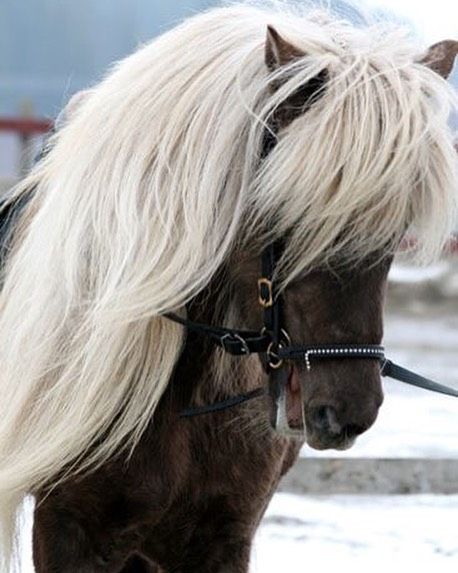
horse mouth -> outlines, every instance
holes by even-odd
[[[299,375],[298,370],[293,366],[290,371],[287,386],[287,397],[286,404],[288,424],[291,429],[295,431],[302,432],[306,441],[307,445],[313,449],[320,451],[328,449],[332,449],[342,451],[350,449],[355,444],[356,438],[348,436],[345,432],[339,435],[330,437],[315,431],[307,421],[305,413],[305,406],[303,398],[302,384]]]

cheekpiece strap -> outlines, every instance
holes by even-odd
[[[280,324],[279,317],[279,300],[276,295],[274,288],[273,277],[275,271],[276,261],[276,248],[275,244],[271,244],[264,249],[261,258],[261,270],[262,276],[258,280],[258,300],[263,309],[264,314],[263,318],[264,326],[264,330],[269,333],[273,341],[279,343]]]

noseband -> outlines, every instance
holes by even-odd
[[[199,407],[189,408],[180,413],[183,418],[222,411],[263,395],[269,394],[273,400],[275,411],[273,425],[276,430],[291,435],[298,433],[289,426],[286,412],[287,386],[290,369],[287,365],[291,362],[302,362],[309,372],[314,363],[326,360],[359,359],[376,360],[380,363],[381,375],[390,377],[411,385],[458,398],[458,391],[423,377],[394,363],[386,358],[383,346],[372,344],[343,344],[293,345],[283,322],[283,300],[281,295],[277,293],[273,279],[277,261],[278,248],[271,243],[262,254],[262,275],[258,280],[258,301],[263,310],[263,326],[260,332],[247,330],[233,329],[194,322],[169,312],[164,316],[186,327],[188,330],[207,337],[229,354],[241,357],[260,353],[265,370],[269,375],[269,387],[261,387],[247,393],[234,396],[222,401]]]

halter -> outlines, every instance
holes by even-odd
[[[263,364],[269,376],[269,385],[204,406],[188,408],[180,413],[181,417],[190,417],[222,411],[235,407],[249,400],[270,394],[275,406],[273,425],[276,430],[289,435],[295,435],[299,433],[289,426],[286,409],[287,389],[289,374],[288,362],[303,362],[308,372],[314,363],[331,359],[363,359],[380,361],[381,376],[387,376],[408,384],[435,392],[458,397],[458,391],[454,389],[437,383],[396,364],[386,358],[383,346],[372,344],[343,344],[293,345],[284,324],[282,312],[283,300],[281,295],[277,294],[273,278],[279,249],[277,245],[271,244],[264,250],[261,261],[262,274],[258,281],[258,301],[263,310],[263,326],[261,331],[242,330],[204,324],[185,319],[173,313],[168,313],[164,316],[186,327],[188,330],[207,337],[229,354],[242,357],[252,354],[259,354],[264,356]]]
[[[286,365],[291,362],[304,362],[307,370],[310,371],[313,363],[329,359],[363,359],[380,361],[381,376],[388,376],[408,384],[451,396],[458,397],[458,391],[423,377],[386,359],[383,346],[367,344],[330,344],[297,346],[293,345],[283,321],[282,310],[283,297],[275,291],[274,274],[279,254],[281,250],[280,245],[274,243],[267,246],[261,256],[261,275],[258,281],[258,299],[263,311],[263,326],[260,332],[236,329],[197,323],[180,317],[172,312],[163,315],[189,329],[188,330],[207,337],[229,354],[242,357],[252,354],[264,355],[263,365],[269,376],[269,387],[260,387],[247,393],[239,394],[211,404],[199,407],[191,407],[180,413],[181,417],[190,417],[222,411],[239,405],[249,400],[269,394],[275,407],[274,417],[272,422],[275,429],[289,435],[298,435],[289,425],[287,413],[287,388],[290,368]],[[301,113],[322,95],[326,75],[310,80],[304,87],[304,106]],[[261,152],[261,160],[265,159],[277,143],[277,119],[274,114],[270,120],[270,125],[265,129]]]

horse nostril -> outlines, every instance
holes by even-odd
[[[317,433],[321,439],[329,441],[344,440],[352,440],[367,430],[371,425],[367,424],[355,415],[349,420],[355,420],[359,423],[346,423],[346,419],[342,419],[342,413],[338,413],[337,409],[332,406],[323,404],[310,408],[308,415],[308,421],[311,429]]]
[[[349,438],[355,437],[363,433],[363,432],[367,429],[362,426],[355,424],[349,424],[345,426],[344,425],[343,432],[344,432],[346,437]]]
[[[317,430],[331,434],[337,435],[341,433],[342,429],[341,425],[337,421],[337,411],[331,406],[324,405],[316,407],[312,410],[311,415],[311,420],[314,427]]]

